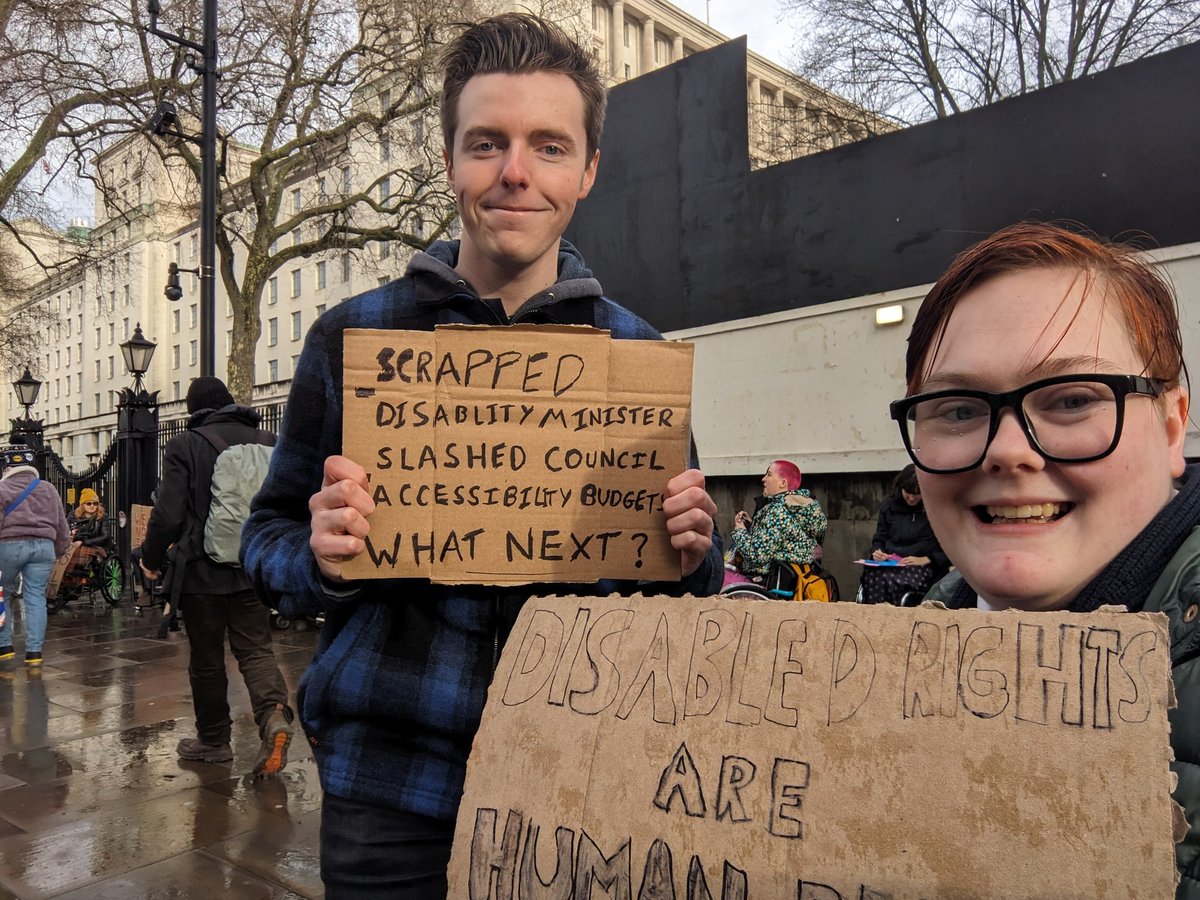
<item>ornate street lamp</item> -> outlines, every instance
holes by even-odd
[[[134,505],[151,505],[151,495],[157,480],[158,392],[147,392],[141,379],[149,369],[157,344],[143,336],[139,321],[131,338],[119,344],[127,371],[134,377],[134,385],[119,391],[117,406],[117,431],[118,457],[117,502],[118,518],[122,515],[130,522]],[[123,560],[129,561],[130,545],[130,530],[122,527],[119,531],[119,551]]]
[[[156,348],[156,343],[145,338],[140,327],[140,321],[136,326],[132,337],[119,345],[122,353],[127,371],[135,377],[134,391],[144,390],[142,383],[142,376],[149,370],[152,357]]]
[[[12,418],[9,440],[15,444],[23,444],[38,450],[42,448],[44,439],[43,422],[32,418],[31,408],[36,402],[42,382],[33,376],[27,366],[23,375],[12,383],[19,402],[24,408],[24,418]]]
[[[30,370],[27,366],[22,376],[12,383],[17,394],[18,402],[25,407],[25,420],[31,419],[30,408],[36,403],[42,382],[31,375]]]

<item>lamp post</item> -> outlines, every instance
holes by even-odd
[[[132,521],[132,505],[151,505],[151,497],[157,482],[158,464],[157,444],[158,428],[158,391],[146,392],[142,378],[148,370],[157,344],[145,338],[138,322],[132,337],[119,345],[127,370],[134,378],[133,386],[121,390],[118,395],[118,424],[116,438],[118,442],[118,511],[125,514],[126,522]],[[130,531],[123,527],[118,534],[122,559],[128,563],[130,548]]]
[[[44,445],[44,430],[43,421],[32,418],[31,407],[36,403],[42,382],[30,374],[30,370],[27,366],[23,375],[12,383],[19,402],[24,408],[24,417],[10,419],[11,427],[10,442],[14,444],[22,444],[34,449],[38,470],[42,472],[42,458],[41,451]]]
[[[217,141],[217,93],[218,65],[217,34],[217,0],[203,0],[203,35],[200,43],[158,28],[161,0],[146,0],[150,21],[147,31],[166,42],[192,50],[184,55],[185,64],[202,78],[201,134],[199,139],[181,133],[176,126],[178,119],[174,105],[163,100],[148,124],[157,135],[169,134],[197,143],[200,147],[201,170],[200,261],[200,375],[205,376],[215,375],[215,316],[216,212],[218,192]],[[174,289],[178,291],[178,268],[169,274],[174,278]],[[169,280],[166,295],[172,300],[172,285]]]

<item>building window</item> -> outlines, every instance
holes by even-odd
[[[197,365],[198,355],[198,340],[191,340],[189,344],[189,364],[193,366]]]
[[[108,345],[111,346],[115,343],[115,323],[111,321],[108,325]]]
[[[95,361],[95,373],[94,377],[97,382],[101,379],[101,361],[98,357]]]
[[[123,339],[128,339],[130,336],[129,318],[123,318]]]
[[[326,262],[322,261],[317,263],[316,268],[316,280],[318,289],[325,289],[327,285],[327,266]]]
[[[342,179],[342,190],[343,194],[348,194],[352,193],[352,185],[351,170],[349,166],[344,166],[341,171]]]
[[[625,80],[630,80],[632,77],[632,69],[630,64],[626,63],[624,66],[624,76]]]
[[[292,246],[298,246],[302,241],[302,234],[301,229],[298,227],[291,231]]]
[[[102,331],[100,327],[95,328],[95,342],[94,349],[99,349],[101,345]]]
[[[181,383],[177,381],[173,383],[173,399],[177,401],[181,398]]]
[[[301,194],[301,190],[298,188],[292,190],[292,209],[293,213],[300,213],[302,208]]]
[[[379,276],[377,279],[377,286],[382,287],[388,283],[388,276]]]
[[[379,183],[379,195],[381,203],[385,203],[389,200],[391,196],[390,177],[384,176]]]
[[[114,379],[115,365],[115,357],[111,355],[108,359],[107,374],[108,379]]]
[[[377,243],[378,253],[378,258],[382,260],[390,258],[390,242],[382,241]]]
[[[95,415],[99,415],[101,411],[101,396],[99,393],[94,393]]]
[[[172,345],[172,369],[180,369],[180,345]]]
[[[319,200],[322,202],[326,201],[328,197],[326,186],[326,178],[322,176],[317,178],[317,192]]]
[[[349,283],[351,276],[351,255],[348,251],[342,254],[341,261],[341,275],[343,283]]]
[[[268,285],[268,300],[269,304],[276,304],[278,301],[278,282],[277,277],[270,277]]]
[[[324,314],[326,310],[326,304],[317,304],[315,312],[318,317]]]
[[[626,21],[623,24],[623,42],[625,47],[627,48],[631,47],[631,26],[630,22]]]
[[[130,290],[129,285],[123,285],[123,306],[128,307],[131,301]]]
[[[232,329],[226,331],[226,354],[230,353],[232,349],[233,335]]]
[[[177,264],[182,261],[181,242],[177,241],[173,245],[173,259]]]
[[[193,329],[197,328],[198,316],[198,308],[197,304],[191,304],[189,310],[189,327]]]
[[[296,269],[291,272],[291,297],[294,298],[299,297],[301,293],[302,279],[302,274],[300,269]]]
[[[199,238],[198,234],[191,234],[191,257],[194,261],[198,256],[199,250]]]
[[[276,346],[278,342],[278,322],[277,318],[270,318],[268,321],[268,346]]]
[[[381,134],[379,146],[379,160],[382,162],[386,162],[390,160],[390,140],[387,134]]]
[[[299,340],[302,336],[302,315],[300,311],[296,311],[291,314],[291,336],[293,341]]]
[[[268,380],[271,382],[275,382],[279,380],[278,371],[278,360],[270,360],[268,364],[268,371],[269,375]]]

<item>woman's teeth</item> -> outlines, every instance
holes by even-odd
[[[987,514],[994,519],[1048,521],[1060,515],[1062,511],[1062,504],[1054,503],[1037,504],[1016,506],[990,506],[986,507]]]

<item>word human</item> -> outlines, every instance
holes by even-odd
[[[577,898],[678,898],[682,900],[743,900],[782,896],[767,889],[758,893],[746,870],[723,858],[718,866],[707,865],[697,854],[679,855],[663,837],[652,840],[643,851],[629,838],[602,845],[584,828],[545,825],[510,808],[502,820],[498,809],[477,806],[471,835],[467,895],[472,900],[519,900],[538,897]],[[787,896],[802,900],[884,900],[891,896],[859,882],[836,886],[796,876]]]
[[[553,361],[547,352],[537,352],[526,355],[520,351],[510,350],[495,353],[486,349],[473,349],[460,356],[453,351],[445,351],[435,355],[433,351],[385,347],[375,357],[381,368],[375,380],[382,383],[398,380],[404,383],[455,384],[459,386],[522,391],[526,393],[549,391],[557,398],[571,389],[583,375],[585,367],[584,359],[575,353],[560,354]]]

